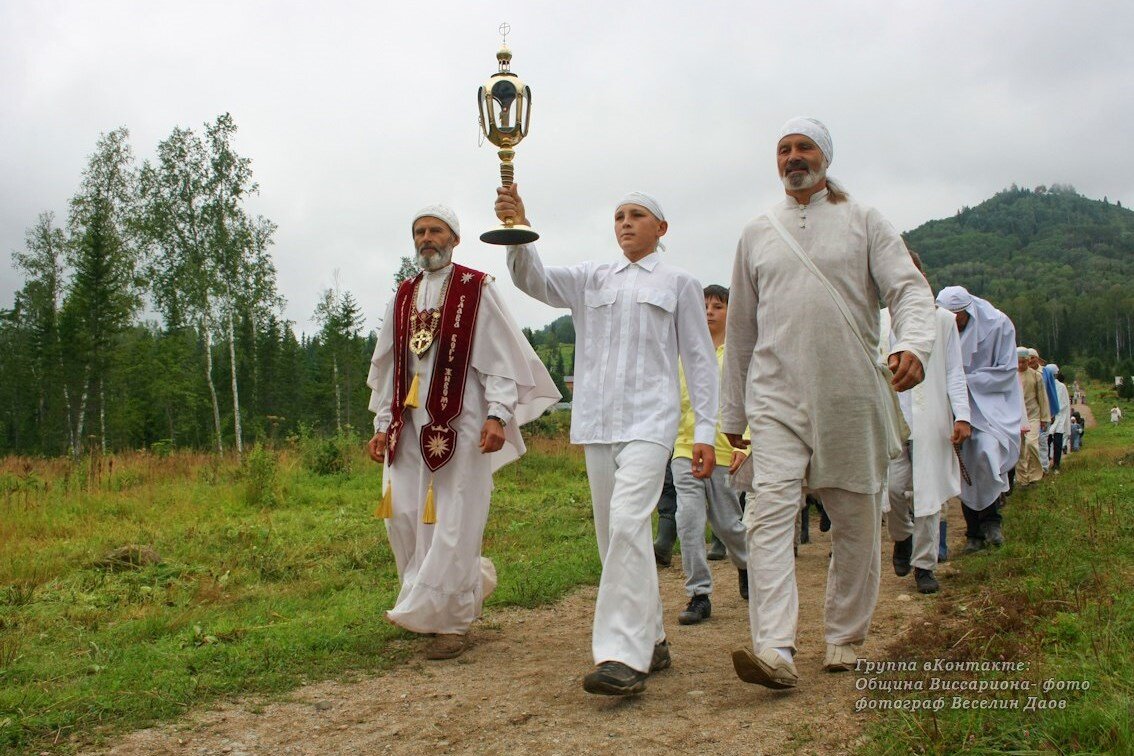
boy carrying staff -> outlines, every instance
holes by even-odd
[[[603,565],[594,617],[592,647],[596,667],[584,679],[584,690],[594,694],[633,695],[644,691],[647,674],[670,666],[652,545],[651,514],[658,499],[679,420],[678,357],[685,367],[695,419],[691,471],[700,480],[712,476],[719,386],[717,360],[705,320],[701,285],[692,275],[663,261],[658,250],[669,225],[656,199],[636,191],[623,198],[614,209],[614,232],[622,253],[613,260],[545,268],[533,244],[508,247],[507,263],[515,286],[544,304],[571,309],[577,337],[571,442],[584,445],[599,553]],[[530,225],[516,185],[498,189],[495,210],[499,217]]]

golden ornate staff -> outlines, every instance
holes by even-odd
[[[514,148],[527,134],[530,119],[531,90],[509,69],[512,55],[506,44],[506,37],[510,30],[508,23],[502,23],[498,29],[504,41],[497,53],[499,69],[478,92],[479,121],[482,132],[488,141],[499,148],[501,184],[506,187],[514,183]],[[480,240],[493,245],[515,245],[529,243],[539,238],[539,234],[528,226],[516,223],[510,216],[498,227],[482,234]]]

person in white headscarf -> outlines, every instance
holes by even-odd
[[[986,544],[999,545],[1003,541],[1001,507],[1004,495],[1011,487],[1010,478],[1020,456],[1022,431],[1028,423],[1018,379],[1014,325],[1010,319],[986,300],[974,296],[961,286],[951,286],[940,290],[936,301],[942,307],[954,313],[960,337],[961,356],[968,385],[972,435],[962,448],[961,460],[969,474],[969,480],[963,481],[961,493],[962,507],[966,522],[966,552],[980,551]]]
[[[386,309],[368,373],[375,433],[367,447],[372,460],[384,464],[382,502],[376,514],[384,519],[398,572],[400,591],[386,618],[404,629],[433,636],[425,652],[427,659],[451,659],[469,648],[468,631],[497,582],[493,563],[480,554],[489,509],[493,472],[526,451],[518,427],[538,417],[560,397],[551,378],[506,307],[490,276],[452,262],[453,251],[461,239],[457,215],[442,204],[422,208],[413,218],[412,231],[420,274],[401,283]],[[448,334],[444,347],[435,344]]]
[[[1053,417],[1050,429],[1051,447],[1051,457],[1050,468],[1052,472],[1058,474],[1061,464],[1065,442],[1070,438],[1070,420],[1071,406],[1069,391],[1062,379],[1062,375],[1057,364],[1049,363],[1042,368],[1045,375],[1045,382],[1049,379],[1054,384],[1056,397],[1054,406],[1057,407]]]
[[[740,434],[750,426],[754,495],[749,496],[746,511],[752,647],[733,652],[734,669],[742,680],[775,688],[794,687],[798,597],[793,556],[794,524],[806,488],[820,497],[832,524],[832,550],[825,605],[826,670],[834,672],[854,669],[858,647],[866,638],[879,590],[881,506],[889,456],[899,453],[897,410],[892,390],[905,391],[921,381],[935,335],[932,291],[911,260],[897,231],[880,213],[849,198],[827,175],[834,148],[827,127],[813,118],[793,118],[784,125],[775,148],[778,169],[787,197],[746,226],[738,243],[730,292],[720,427],[738,449],[748,446]],[[890,309],[897,338],[887,357],[878,356],[880,298]]]
[[[1044,472],[1043,457],[1046,453],[1046,440],[1047,428],[1051,415],[1048,395],[1040,370],[1032,367],[1032,350],[1025,347],[1017,347],[1017,371],[1029,423],[1029,427],[1016,469],[1015,483],[1021,486],[1027,486],[1042,479]]]
[[[947,310],[938,306],[935,311],[935,343],[926,368],[924,382],[899,396],[902,413],[910,429],[910,437],[900,457],[891,461],[888,472],[888,503],[887,526],[894,545],[892,561],[896,575],[904,577],[912,568],[919,593],[934,593],[940,589],[935,575],[938,559],[938,538],[943,508],[948,500],[960,494],[962,477],[955,448],[971,436],[969,400],[955,316]],[[890,328],[889,310],[882,310],[882,333],[888,335],[887,347],[896,339]],[[924,275],[920,257],[911,250],[910,256]]]
[[[669,224],[656,198],[636,191],[622,198],[614,208],[614,232],[621,251],[614,260],[545,267],[533,244],[508,247],[507,262],[514,284],[524,292],[550,306],[570,309],[576,330],[575,380],[570,441],[584,445],[599,553],[603,566],[595,610],[592,645],[595,667],[583,680],[585,691],[598,694],[633,695],[644,691],[648,673],[670,666],[652,539],[651,516],[659,496],[680,420],[678,358],[682,362],[694,419],[691,471],[697,479],[709,479],[714,469],[718,387],[717,354],[707,327],[702,286],[692,275],[666,262],[658,251]],[[512,217],[527,225],[525,208],[515,185],[498,189],[495,210],[501,219]]]

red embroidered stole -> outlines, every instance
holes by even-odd
[[[486,274],[454,263],[441,309],[439,333],[432,347],[438,350],[435,357],[426,406],[430,419],[420,432],[421,457],[434,473],[452,459],[458,437],[451,424],[462,413],[465,383],[470,362],[474,331]],[[394,394],[392,404],[392,420],[388,430],[388,460],[393,463],[404,418],[404,402],[408,384],[409,327],[416,304],[413,300],[413,291],[422,274],[413,279],[405,281],[400,286],[395,300],[394,373]]]

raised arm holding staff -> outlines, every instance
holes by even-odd
[[[587,262],[561,267],[544,267],[533,244],[509,247],[507,261],[513,282],[524,292],[546,304],[571,310],[577,336],[571,441],[584,445],[602,573],[595,611],[592,647],[596,668],[584,677],[585,691],[610,695],[630,695],[643,691],[648,673],[670,666],[652,545],[651,518],[677,432],[680,410],[677,358],[683,363],[695,420],[691,467],[694,477],[707,479],[714,469],[718,387],[716,354],[705,320],[702,287],[693,276],[665,262],[657,249],[669,226],[656,199],[638,192],[625,196],[614,209],[614,232],[622,254],[607,262]],[[496,213],[527,227],[529,219],[515,184],[497,190]]]

